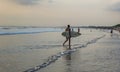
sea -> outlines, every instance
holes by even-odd
[[[35,27],[17,26],[1,26],[0,29],[0,72],[120,72],[120,33],[116,31],[113,31],[113,34],[110,33],[110,30],[101,29],[81,28],[80,29],[81,36],[71,38],[71,49],[69,49],[68,41],[63,47],[63,43],[66,39],[65,37],[60,34],[63,32],[64,32],[65,28],[61,27]],[[77,32],[77,28],[73,28],[75,32],[76,30]]]

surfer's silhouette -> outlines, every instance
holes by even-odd
[[[67,25],[67,28],[64,30],[69,34],[66,35],[66,39],[63,44],[63,47],[68,40],[69,42],[69,47],[70,49],[71,37],[71,30],[70,25]]]

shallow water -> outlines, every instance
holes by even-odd
[[[49,64],[36,71],[39,72],[119,72],[120,62],[119,63],[120,56],[119,49],[120,51],[119,42],[120,44],[119,34],[116,33],[111,36],[109,33],[98,30],[92,30],[92,32],[88,29],[81,29],[81,31],[82,35],[78,37],[74,38],[71,39],[72,43],[72,49],[71,51],[66,48],[67,46],[63,47],[62,44],[65,40],[66,39],[62,36],[61,35],[62,29],[61,31],[51,32],[46,32],[30,34],[26,34],[6,35],[1,35],[0,38],[0,71],[3,72],[22,72],[28,70],[32,68],[36,68],[36,66],[40,66],[44,64],[46,62]]]

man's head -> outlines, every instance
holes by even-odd
[[[67,26],[70,27],[70,25]]]

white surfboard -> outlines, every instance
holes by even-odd
[[[81,35],[82,34],[74,31],[71,31],[71,37],[76,37]],[[62,32],[62,36],[67,37],[69,36],[69,33],[65,31],[66,32]]]

